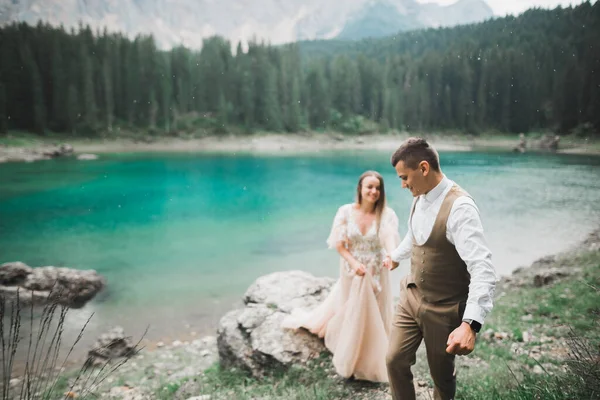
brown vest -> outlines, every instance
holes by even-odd
[[[411,273],[407,283],[414,283],[419,289],[425,301],[432,303],[450,303],[466,301],[468,296],[470,277],[465,263],[460,257],[454,245],[447,240],[446,233],[447,221],[454,201],[460,197],[470,195],[455,184],[450,190],[444,199],[433,226],[432,232],[426,242],[420,246],[416,243],[413,235],[413,242],[411,262]],[[414,205],[411,214],[411,223],[415,209]]]

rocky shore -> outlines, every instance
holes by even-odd
[[[284,371],[319,360],[332,384],[342,386],[356,394],[355,398],[372,399],[389,399],[388,385],[353,382],[338,377],[327,361],[329,357],[321,340],[305,332],[293,333],[279,329],[279,322],[293,307],[314,307],[326,296],[334,281],[330,278],[318,278],[301,271],[289,271],[270,274],[259,278],[249,288],[243,298],[245,307],[230,312],[223,316],[216,335],[183,342],[157,343],[154,350],[142,351],[119,369],[117,373],[107,379],[98,390],[101,398],[140,400],[160,398],[189,400],[227,398],[232,398],[234,391],[221,386],[218,392],[203,379],[209,370],[219,363],[227,369],[245,371],[259,381],[275,371]],[[536,361],[522,367],[534,374],[565,372],[564,360],[568,355],[568,340],[553,327],[537,321],[536,311],[541,305],[532,304],[516,311],[519,322],[527,324],[528,330],[494,329],[489,326],[502,326],[507,321],[495,321],[503,315],[494,315],[480,336],[477,350],[470,356],[456,358],[459,371],[478,371],[491,365],[481,356],[491,348],[506,349],[515,357],[523,356]],[[498,306],[505,309],[518,306],[503,304],[504,299],[518,297],[520,292],[543,287],[551,287],[565,281],[577,279],[583,271],[576,263],[581,254],[597,254],[600,249],[600,229],[587,236],[586,240],[566,253],[545,257],[501,280],[496,293]],[[429,377],[423,346],[421,346],[415,368],[415,384],[419,399],[432,398],[432,385]],[[563,293],[566,299],[577,295],[567,290]],[[250,397],[258,399],[279,398],[268,396]]]
[[[247,152],[260,154],[279,155],[341,150],[363,150],[394,151],[401,142],[411,135],[407,132],[361,135],[345,135],[333,132],[307,132],[291,134],[266,133],[240,136],[230,135],[198,137],[145,137],[138,139],[117,138],[107,139],[89,139],[73,138],[69,144],[50,143],[41,140],[36,144],[25,146],[10,146],[0,145],[0,162],[22,161],[29,162],[65,157],[75,157],[80,160],[96,160],[101,153],[157,152],[207,152],[228,153]],[[513,138],[501,136],[473,136],[461,134],[435,134],[424,135],[439,151],[464,151],[487,150],[513,151],[522,145],[518,137]],[[576,154],[600,154],[600,148],[597,141],[581,139],[561,138],[561,144],[552,152]],[[522,148],[528,151],[548,151],[547,146],[539,145],[540,139],[532,139]]]
[[[79,160],[94,160],[98,158],[96,154],[82,153],[76,154],[72,145],[65,143],[62,144],[45,144],[33,147],[26,147],[8,146],[0,145],[0,163],[15,162],[32,162],[62,158],[74,157]]]

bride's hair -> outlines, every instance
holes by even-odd
[[[380,186],[380,194],[379,198],[376,202],[374,208],[376,213],[377,227],[377,232],[379,232],[380,225],[381,221],[381,217],[386,205],[386,198],[385,193],[384,180],[382,176],[378,172],[371,170],[363,172],[359,178],[357,189],[357,202],[359,205],[362,204],[362,183],[365,178],[369,176],[375,177],[379,180]]]

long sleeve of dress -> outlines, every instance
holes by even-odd
[[[343,241],[341,242],[347,243],[348,239],[347,233],[348,217],[348,206],[344,205],[339,208],[335,216],[329,236],[327,240],[327,244],[330,249],[335,249],[338,242]]]

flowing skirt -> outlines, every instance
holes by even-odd
[[[333,355],[333,364],[338,374],[346,378],[353,376],[357,379],[378,382],[388,382],[388,378],[385,360],[388,346],[388,339],[392,315],[392,301],[389,282],[389,271],[382,269],[380,279],[381,291],[378,291],[372,275],[368,273],[361,277],[347,271],[340,259],[340,277],[323,303],[310,311],[296,309],[282,322],[285,329],[295,329],[304,328],[324,339],[325,345]]]

